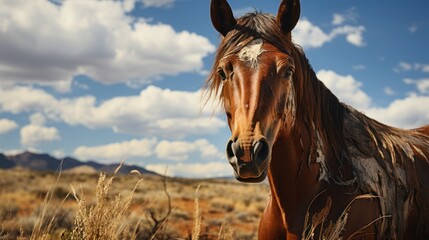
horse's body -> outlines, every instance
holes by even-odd
[[[259,239],[297,239],[307,237],[313,233],[316,240],[318,236],[331,237],[339,236],[345,239],[358,237],[365,239],[429,239],[429,126],[411,130],[405,130],[389,127],[367,117],[363,114],[340,102],[317,78],[302,50],[291,42],[291,32],[299,17],[299,1],[282,1],[277,18],[265,14],[253,13],[236,20],[226,0],[212,0],[211,13],[213,25],[223,36],[212,71],[207,83],[208,89],[212,95],[219,95],[225,109],[232,135],[227,145],[227,157],[233,168],[237,179],[246,182],[260,182],[268,176],[271,192],[270,200],[260,222]],[[311,223],[318,225],[311,231]],[[337,223],[333,228],[329,222]],[[320,219],[323,224],[315,224]]]

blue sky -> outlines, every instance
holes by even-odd
[[[85,160],[95,160],[107,163],[118,162],[124,159],[131,164],[137,164],[162,173],[168,168],[168,175],[198,177],[227,176],[233,173],[224,156],[224,148],[230,134],[223,114],[210,104],[202,109],[201,88],[213,61],[214,52],[221,39],[210,23],[209,0],[126,0],[119,1],[0,1],[0,152],[14,154],[27,150],[49,153],[58,157],[70,156]],[[352,1],[331,0],[327,1],[303,1],[301,19],[293,33],[294,42],[303,47],[317,75],[341,100],[376,119],[397,127],[410,128],[429,123],[429,18],[427,14],[429,3],[422,0],[400,1]],[[275,14],[280,1],[230,0],[236,17],[254,9]]]

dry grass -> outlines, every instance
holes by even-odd
[[[124,200],[120,194],[117,195],[111,200],[110,192],[114,177],[121,166],[119,166],[112,177],[107,178],[105,174],[101,172],[96,189],[96,201],[95,205],[89,206],[83,193],[81,193],[79,198],[72,185],[73,194],[78,204],[78,210],[75,219],[75,226],[69,237],[71,239],[93,240],[102,239],[108,240],[119,239],[123,236],[124,230],[129,228],[131,223],[127,218],[126,213],[131,204],[134,193],[142,181],[143,179],[138,180],[133,189]]]
[[[265,205],[269,190],[265,184],[250,185],[237,183],[230,180],[198,180],[165,178],[153,176],[141,176],[136,170],[126,176],[116,174],[120,167],[109,177],[103,173],[99,175],[70,173],[58,174],[35,172],[20,169],[0,171],[0,240],[12,239],[23,240],[40,240],[61,239],[65,240],[128,239],[149,239],[153,240],[176,239],[204,240],[209,239],[227,240],[236,239],[256,239],[258,222]],[[327,221],[333,202],[328,198],[323,208],[311,217],[308,209],[305,219],[301,240],[342,239],[341,235],[347,222],[350,209],[355,200],[377,198],[376,196],[366,194],[358,196],[350,202],[336,221]],[[362,228],[348,238],[350,239],[359,235],[361,231],[384,217],[380,217]],[[79,191],[74,190],[77,185]]]
[[[304,230],[302,234],[302,240],[339,240],[343,239],[341,235],[345,229],[352,204],[357,200],[379,198],[379,196],[368,194],[363,194],[354,198],[346,207],[336,221],[329,221],[327,226],[325,228],[325,223],[327,222],[327,218],[330,212],[332,204],[332,200],[329,196],[325,205],[318,213],[315,213],[312,217],[310,222],[310,218],[309,209],[307,211],[305,218],[304,226]],[[390,216],[383,216],[375,219],[352,234],[346,240],[353,239],[363,232],[365,229],[373,224],[378,221],[384,218]],[[319,235],[315,236],[318,231]],[[309,207],[310,208],[312,204],[311,202]]]
[[[153,176],[140,176],[136,174],[111,176],[91,174],[62,173],[60,177],[52,173],[35,172],[19,169],[0,171],[0,239],[18,239],[22,240],[33,239],[198,239],[256,239],[257,224],[268,194],[268,187],[264,185],[247,185],[228,180],[197,180],[165,178]],[[246,222],[242,222],[243,214],[253,216]],[[230,208],[239,209],[242,215],[230,210]],[[224,207],[225,203],[232,206]],[[214,205],[212,199],[217,199]]]

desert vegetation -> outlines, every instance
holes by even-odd
[[[33,171],[21,169],[0,170],[0,239],[135,239],[256,239],[258,222],[269,195],[269,190],[267,184],[242,184],[230,179],[189,179],[171,178],[149,175],[140,175],[137,171],[126,174],[109,175],[94,173],[65,172],[59,173]]]

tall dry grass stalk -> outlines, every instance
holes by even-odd
[[[218,240],[233,240],[233,232],[230,226],[225,223],[227,222],[223,222],[219,231],[218,238]]]
[[[201,186],[201,185],[202,184],[198,185],[196,190],[195,192],[194,213],[194,218],[192,234],[192,240],[198,240],[200,237],[202,225],[202,216],[200,211],[198,193]],[[233,240],[233,232],[231,228],[225,223],[227,222],[223,222],[220,229],[218,233],[218,240]]]
[[[48,240],[53,238],[51,236],[55,229],[56,217],[58,215],[62,205],[63,205],[69,195],[68,193],[63,199],[59,206],[54,206],[52,201],[54,194],[54,188],[59,181],[62,173],[62,162],[58,171],[58,175],[52,179],[47,192],[45,195],[40,212],[38,212],[36,220],[31,235],[29,239],[32,240]],[[48,211],[54,207],[55,208],[54,214],[49,218]],[[18,239],[26,239],[22,230]]]
[[[195,207],[194,214],[194,219],[192,235],[192,240],[198,240],[200,235],[201,230],[201,226],[202,218],[199,207],[198,192],[201,186],[199,184],[195,192],[195,204],[194,209]]]
[[[356,197],[348,204],[339,217],[335,222],[330,221],[327,227],[325,229],[324,225],[326,221],[332,205],[332,201],[329,196],[324,207],[318,213],[314,214],[310,223],[309,220],[310,216],[309,213],[309,209],[313,203],[314,199],[310,204],[305,217],[304,228],[302,235],[302,240],[341,240],[343,239],[341,235],[344,230],[348,220],[349,212],[353,203],[357,200],[364,199],[369,199],[378,198],[380,197],[370,194],[364,194]],[[376,222],[384,218],[390,216],[382,216],[375,219],[355,232],[347,238],[347,240],[355,238],[367,228]],[[319,235],[315,237],[316,229],[319,229]],[[322,192],[314,198],[316,199],[320,194],[324,192]]]
[[[130,206],[134,194],[137,188],[144,179],[140,179],[135,185],[132,191],[124,200],[120,193],[113,198],[109,194],[114,177],[122,166],[122,162],[116,169],[112,177],[107,178],[105,173],[101,173],[98,182],[96,189],[96,202],[94,206],[89,206],[83,194],[78,195],[72,185],[71,187],[74,196],[78,204],[78,209],[75,220],[75,227],[72,232],[70,239],[75,240],[96,240],[100,239],[107,240],[120,239],[121,235],[130,223],[126,218],[126,212]]]

